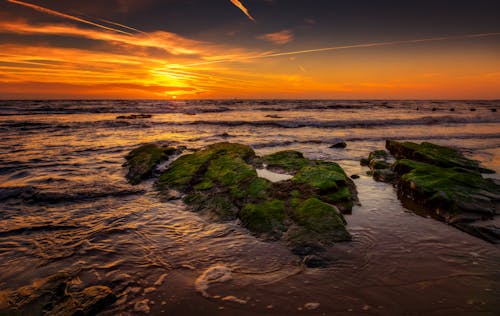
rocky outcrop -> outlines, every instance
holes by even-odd
[[[130,183],[135,185],[148,178],[151,177],[155,167],[161,162],[167,159],[178,152],[176,148],[169,146],[162,146],[155,144],[145,144],[133,150],[125,157],[126,161],[124,165],[128,170],[126,177]]]
[[[217,143],[192,154],[181,156],[168,167],[158,180],[158,188],[163,195],[170,195],[171,189],[185,194],[184,200],[194,211],[199,212],[214,220],[221,221],[239,220],[241,224],[254,234],[268,240],[285,240],[291,248],[304,255],[309,254],[304,249],[320,249],[335,242],[350,240],[351,238],[345,227],[346,223],[342,213],[350,212],[354,203],[357,199],[354,184],[339,165],[333,162],[308,160],[298,151],[284,151],[258,158],[250,147],[244,145],[228,143]],[[274,182],[258,177],[256,167],[266,166],[270,170],[284,172],[294,176],[289,180]]]
[[[478,162],[469,159],[455,149],[428,143],[419,144],[408,142],[387,141],[386,147],[397,160],[389,168],[383,163],[382,173],[373,167],[378,164],[374,154],[369,164],[376,179],[387,182],[393,182],[397,188],[398,196],[406,207],[415,210],[424,210],[439,219],[473,235],[494,243],[500,243],[500,228],[491,221],[500,211],[500,184],[492,179],[484,178],[481,172],[486,173],[494,172],[480,166]],[[389,177],[379,176],[386,173],[393,175]]]

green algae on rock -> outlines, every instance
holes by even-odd
[[[477,161],[471,160],[455,149],[428,143],[419,144],[408,142],[387,141],[386,147],[398,160],[392,165],[390,170],[386,168],[384,172],[394,173],[396,177],[392,177],[385,182],[395,181],[398,192],[398,196],[407,207],[416,211],[425,211],[447,223],[478,237],[494,243],[500,242],[500,228],[490,224],[489,220],[500,213],[500,184],[492,179],[484,178],[480,172],[490,172],[492,171],[481,167]],[[377,170],[372,169],[375,179]]]
[[[152,175],[154,169],[161,161],[165,160],[170,156],[177,153],[177,148],[166,146],[160,146],[156,144],[145,144],[133,150],[125,157],[126,163],[123,165],[129,168],[126,177],[131,184],[135,185],[148,178]]]
[[[454,167],[458,167],[484,173],[495,173],[491,169],[482,168],[478,162],[467,158],[459,151],[453,148],[442,146],[427,142],[423,142],[420,144],[409,142],[400,142],[389,140],[386,143],[386,147],[391,153],[394,156],[398,159],[404,158],[427,163],[437,166],[447,168]]]
[[[212,219],[222,221],[239,220],[243,226],[253,233],[263,238],[273,240],[284,239],[293,247],[301,244],[301,236],[307,239],[307,243],[315,243],[317,248],[334,242],[350,240],[351,237],[345,228],[346,223],[341,212],[350,212],[353,204],[357,199],[356,192],[353,182],[339,165],[333,162],[317,161],[306,159],[299,151],[284,151],[261,157],[256,156],[254,151],[248,146],[230,143],[216,143],[196,152],[182,156],[170,164],[158,180],[157,186],[162,194],[168,194],[169,190],[176,190],[185,194],[184,202],[194,211],[200,212]],[[292,179],[274,182],[258,177],[255,167],[264,164],[275,170],[281,170],[294,175]],[[287,234],[293,225],[295,232],[300,230],[300,234]]]

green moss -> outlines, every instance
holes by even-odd
[[[298,198],[302,196],[302,193],[300,191],[296,190],[292,190],[290,193],[291,196],[295,198]]]
[[[248,198],[254,200],[265,199],[268,195],[268,191],[271,185],[271,183],[269,180],[261,178],[255,178],[250,183],[247,188],[247,190]]]
[[[309,235],[314,234],[316,239],[323,243],[326,243],[334,241],[341,241],[350,240],[351,237],[345,229],[345,221],[340,213],[332,205],[325,203],[318,199],[314,198],[310,198],[305,201],[294,211],[294,215],[296,222],[306,230],[297,230],[295,234],[290,237],[294,242],[298,242],[301,238],[306,240],[310,238]]]
[[[336,191],[339,185],[345,185],[347,181],[347,177],[345,173],[341,167],[337,164],[332,162],[321,162],[313,165],[304,167],[296,174],[292,180],[297,182],[306,183],[313,187],[318,189],[323,192],[328,191]]]
[[[143,180],[151,176],[154,169],[160,162],[176,152],[176,149],[172,147],[161,147],[155,144],[145,144],[133,150],[125,157],[127,161],[125,166],[128,166],[129,170],[126,176],[131,184],[138,184]]]
[[[348,187],[346,186],[342,187],[340,187],[337,192],[332,193],[327,195],[326,197],[327,201],[332,203],[344,201],[349,201],[351,198],[351,193]]]
[[[391,165],[387,162],[384,160],[380,160],[374,159],[370,161],[369,166],[372,169],[386,169],[390,168]]]
[[[401,179],[406,182],[413,182],[414,188],[420,192],[425,194],[437,192],[438,190],[446,193],[451,198],[455,198],[460,196],[469,195],[480,189],[489,190],[491,186],[490,182],[482,177],[480,173],[467,171],[461,168],[443,168],[424,163],[420,163],[409,160],[400,160],[397,165],[404,165],[406,169],[412,168],[410,171],[402,175]]]
[[[203,166],[213,157],[213,153],[209,151],[201,151],[196,153],[185,155],[180,157],[172,163],[166,171],[160,176],[159,182],[160,188],[169,187],[180,190],[186,189],[192,181],[194,181],[196,176],[201,168]]]
[[[284,226],[283,222],[285,218],[285,205],[283,201],[279,200],[270,200],[272,201],[267,201],[257,204],[249,204],[245,205],[241,212],[241,219],[244,226],[253,232],[262,233],[283,230]]]
[[[480,167],[478,162],[467,158],[460,152],[453,148],[438,145],[426,142],[419,144],[408,142],[387,141],[386,146],[389,151],[398,159],[410,159],[431,164],[442,167],[448,168],[455,167],[459,167],[475,171],[486,173],[495,173],[491,170]]]
[[[262,157],[264,163],[268,165],[268,168],[278,168],[282,169],[286,171],[295,172],[308,164],[308,160],[304,157],[302,153],[296,151],[290,150],[282,151],[268,155]]]
[[[227,143],[217,143],[209,146],[202,150],[192,154],[182,156],[172,163],[166,171],[160,176],[159,183],[160,188],[168,187],[183,190],[187,189],[191,184],[196,182],[197,178],[202,177],[208,168],[210,173],[209,178],[215,181],[219,181],[223,184],[236,182],[247,176],[251,173],[256,175],[255,170],[244,162],[250,160],[254,157],[254,151],[249,147],[244,145]],[[239,166],[243,168],[240,173],[238,170]]]
[[[343,209],[346,204],[352,205],[352,199],[349,187],[351,181],[340,166],[334,162],[311,161],[304,158],[301,153],[290,151],[281,152],[261,158],[265,163],[284,170],[297,172],[294,179],[273,183],[266,179],[258,177],[254,166],[259,159],[249,147],[236,144],[221,143],[209,146],[202,150],[192,154],[183,156],[171,164],[159,180],[159,189],[176,189],[187,194],[184,200],[193,210],[210,216],[217,220],[233,220],[239,218],[245,227],[255,234],[277,238],[290,227],[300,227],[304,232],[295,236],[305,236],[308,243],[338,240],[346,240],[350,237],[345,229],[342,216],[333,206],[320,201],[322,199],[336,203]],[[300,244],[305,241],[297,237],[295,243]]]
[[[236,155],[231,154],[229,155],[222,155],[210,161],[209,165],[205,174],[205,177],[223,186],[235,186],[243,181],[247,181],[257,177],[256,170],[250,165],[246,163],[243,159]]]
[[[212,188],[213,188],[214,185],[212,181],[208,179],[204,179],[203,181],[197,184],[193,187],[196,190],[208,190]]]
[[[368,161],[371,161],[373,159],[388,158],[388,152],[384,150],[376,150],[369,153]]]
[[[292,197],[289,202],[291,208],[292,207],[294,209],[298,207],[301,204],[302,200],[300,198],[296,197]]]

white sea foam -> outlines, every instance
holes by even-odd
[[[226,282],[232,279],[231,270],[227,267],[223,265],[218,264],[210,267],[206,270],[195,280],[195,287],[196,291],[200,292],[204,297],[210,297],[207,291],[211,284],[216,283],[221,283]]]

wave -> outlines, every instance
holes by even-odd
[[[424,100],[420,101],[354,100],[185,100],[103,100],[7,100],[0,102],[0,116],[51,114],[109,113],[137,113],[144,114],[167,113],[182,113],[189,114],[212,113],[247,110],[262,111],[288,111],[319,110],[354,110],[378,108],[383,109],[419,109],[423,110],[459,108],[466,109],[473,107],[479,107],[495,109],[500,106],[500,100],[480,101],[469,100],[465,101],[442,101]]]
[[[441,117],[425,117],[410,119],[399,119],[351,120],[350,121],[344,120],[329,121],[311,120],[268,120],[252,121],[230,120],[200,120],[189,122],[170,123],[168,124],[183,125],[187,124],[192,125],[216,125],[233,127],[240,126],[270,127],[287,128],[300,128],[305,127],[328,128],[354,128],[359,127],[364,128],[397,125],[428,125],[451,124],[482,123],[500,123],[499,118],[487,117],[477,117],[471,118],[447,116]]]
[[[77,191],[45,191],[32,186],[24,186],[20,187],[6,187],[0,188],[0,202],[10,200],[12,199],[21,200],[31,203],[39,203],[54,204],[64,202],[72,202],[86,200],[90,200],[109,197],[120,197],[145,193],[145,191],[141,189],[137,189],[114,187],[100,189],[90,188]]]
[[[500,133],[493,133],[491,134],[457,134],[446,136],[441,135],[427,136],[398,136],[397,138],[384,136],[376,136],[372,137],[368,136],[364,137],[343,137],[342,140],[345,141],[355,142],[364,141],[386,141],[387,139],[391,139],[403,141],[425,141],[447,139],[500,139]],[[305,140],[292,140],[274,141],[258,143],[253,143],[252,147],[256,149],[278,147],[284,147],[299,144],[326,144],[330,145],[339,141],[339,136],[334,138],[311,139]],[[483,147],[482,149],[491,148],[489,147]]]

